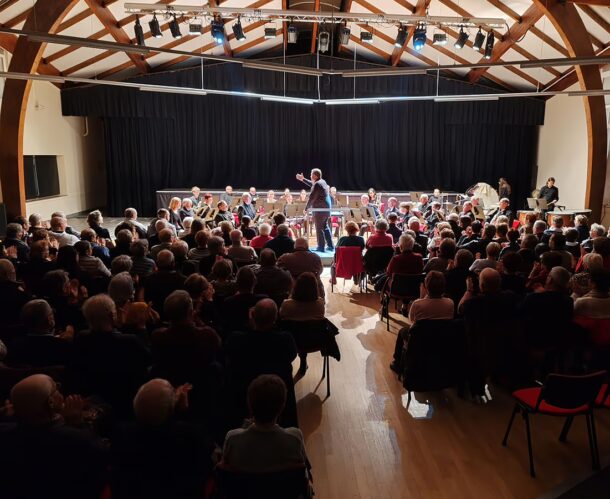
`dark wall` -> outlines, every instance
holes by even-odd
[[[330,183],[340,189],[358,190],[373,186],[379,191],[443,189],[461,191],[480,180],[495,186],[500,175],[507,177],[513,186],[515,202],[520,209],[529,190],[536,157],[538,130],[544,119],[544,102],[532,99],[502,99],[495,101],[436,103],[431,101],[387,103],[375,105],[339,106],[288,104],[241,97],[156,94],[123,88],[91,87],[63,90],[62,95],[63,114],[103,116],[108,180],[108,206],[110,214],[118,214],[129,204],[147,215],[155,211],[155,190],[199,185],[203,188],[223,188],[228,182],[237,187],[255,186],[259,189],[288,187],[302,188],[293,175],[319,166]],[[209,88],[222,88],[279,94],[283,92],[283,76],[266,71],[244,70],[235,65],[218,65],[205,68],[204,85]],[[436,92],[436,79],[428,76],[359,79],[356,96],[389,95],[424,95]],[[156,84],[201,87],[201,69],[196,68],[142,78],[137,81]],[[321,97],[353,97],[352,80],[339,77],[321,78]],[[289,95],[318,97],[316,77],[288,75]],[[490,90],[456,81],[440,79],[440,94],[486,93]],[[290,63],[311,63],[310,58]],[[341,62],[324,60],[338,66]]]

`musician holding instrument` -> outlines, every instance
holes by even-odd
[[[228,204],[225,200],[220,200],[217,204],[218,211],[214,218],[214,224],[218,227],[222,221],[228,221],[232,224],[234,223],[234,219],[232,213],[228,209]]]
[[[192,195],[190,199],[193,205],[193,207],[196,211],[198,207],[199,208],[200,203],[203,201],[203,196],[201,196],[201,191],[199,187],[197,186],[193,186],[191,190]]]
[[[243,216],[249,216],[250,220],[254,220],[256,216],[256,210],[252,202],[252,198],[249,192],[244,192],[241,198],[241,202],[237,208],[237,213],[238,219],[241,223]]]
[[[398,205],[398,201],[396,197],[389,197],[387,203],[387,207],[385,211],[384,216],[387,220],[389,215],[393,213],[393,214],[400,215],[400,211]]]
[[[426,212],[428,211],[430,207],[429,202],[429,198],[427,194],[422,194],[420,197],[418,204],[417,202],[416,211],[418,211],[421,215],[422,216],[426,217]]]
[[[541,188],[539,194],[539,198],[545,199],[547,203],[548,211],[554,211],[555,206],[559,199],[559,193],[558,189],[555,185],[555,177],[548,177],[546,185]]]

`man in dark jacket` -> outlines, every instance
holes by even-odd
[[[318,245],[317,250],[323,252],[325,243],[330,252],[334,249],[329,223],[331,202],[328,184],[322,178],[322,173],[320,169],[315,168],[311,170],[310,180],[304,178],[302,173],[297,174],[296,178],[312,188],[310,190],[310,195],[306,206],[306,210],[313,209],[320,209],[324,211],[313,211],[313,217],[316,229],[317,241]]]

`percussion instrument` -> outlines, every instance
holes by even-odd
[[[548,226],[552,225],[553,218],[556,216],[559,216],[563,218],[564,226],[569,227],[574,227],[574,220],[575,216],[581,214],[590,217],[591,211],[590,209],[584,209],[582,210],[558,210],[550,211],[546,213],[546,219]]]

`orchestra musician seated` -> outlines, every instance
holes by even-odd
[[[508,217],[508,222],[509,226],[512,226],[514,220],[514,216],[513,211],[509,209],[510,205],[510,202],[508,198],[502,198],[499,202],[499,209],[491,219],[491,223],[496,224],[497,226],[497,221],[498,217],[503,216]]]
[[[256,210],[252,202],[252,197],[249,192],[244,192],[241,198],[241,202],[237,208],[237,212],[238,220],[241,222],[243,216],[248,216],[252,221],[256,216]]]
[[[230,206],[233,196],[233,190],[232,186],[228,185],[227,185],[224,192],[220,194],[220,200],[226,202],[227,206]]]
[[[179,215],[182,222],[183,222],[185,218],[189,217],[194,218],[195,214],[193,208],[193,203],[191,198],[184,198],[182,201],[182,205],[179,211]]]
[[[414,214],[412,210],[412,203],[408,202],[401,202],[399,206],[399,215],[400,219],[399,223],[407,227],[409,220]]]
[[[234,219],[232,213],[228,209],[229,206],[227,202],[222,200],[217,203],[218,212],[214,218],[214,222],[216,226],[219,226],[221,222],[226,221],[233,223]]]
[[[386,209],[384,213],[384,217],[387,219],[390,214],[396,214],[396,215],[400,214],[400,210],[398,206],[398,201],[396,197],[390,197],[389,199],[388,197],[387,205]]]
[[[371,203],[370,199],[368,194],[362,194],[360,199],[362,207],[370,207],[373,213],[375,221],[380,216],[379,211],[376,205]],[[370,220],[364,223],[363,223],[360,229],[360,235],[363,236],[366,232],[370,231],[370,229],[373,224],[373,220]]]
[[[198,209],[199,205],[203,200],[203,196],[201,196],[201,191],[199,187],[194,185],[191,189],[192,196],[188,199],[190,199],[194,209]]]
[[[425,216],[427,211],[430,207],[429,202],[429,198],[427,194],[422,194],[420,197],[419,201],[416,206],[416,211],[420,213],[423,216]]]

